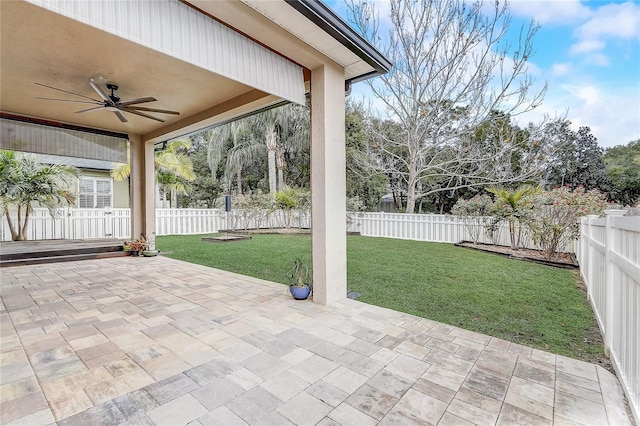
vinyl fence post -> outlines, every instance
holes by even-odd
[[[612,252],[615,239],[614,237],[613,218],[623,216],[626,210],[605,210],[606,217],[605,240],[605,307],[605,350],[608,355],[613,343],[614,313],[614,284],[614,268],[612,264]]]

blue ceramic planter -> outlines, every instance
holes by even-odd
[[[303,300],[307,299],[311,291],[309,285],[307,285],[300,287],[294,286],[290,286],[290,291],[294,299],[299,300]]]

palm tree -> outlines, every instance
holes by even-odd
[[[215,183],[216,177],[216,172],[219,164],[222,160],[224,149],[230,145],[232,145],[228,153],[224,176],[225,190],[228,193],[231,189],[231,181],[235,175],[238,194],[242,194],[242,169],[244,165],[253,161],[259,152],[259,148],[250,143],[250,123],[245,119],[241,119],[207,131],[208,149],[207,158],[212,174],[212,178]]]
[[[37,203],[41,206],[47,208],[52,217],[56,217],[56,208],[65,203],[72,205],[75,201],[75,193],[72,189],[78,174],[78,170],[70,166],[48,165],[40,163],[30,158],[21,156],[12,151],[0,151],[0,205],[3,213],[7,219],[13,241],[26,241],[30,214],[33,208],[32,203]],[[9,210],[10,206],[15,206],[17,210],[17,222],[13,221]]]
[[[270,193],[274,194],[278,190],[282,190],[286,186],[284,180],[285,154],[291,154],[299,152],[309,145],[309,132],[310,120],[308,108],[292,104],[287,105],[260,113],[251,118],[252,126],[257,132],[256,142],[260,144],[262,139],[268,152],[269,170],[269,181]],[[276,183],[276,172],[277,174],[277,186]]]
[[[487,188],[486,190],[496,196],[496,202],[498,206],[498,215],[504,218],[508,221],[511,244],[511,249],[518,250],[519,246],[519,241],[520,231],[516,239],[516,221],[520,222],[525,213],[523,209],[527,195],[535,193],[539,188],[528,185],[521,185],[518,188],[511,190],[500,187]]]
[[[161,198],[159,194],[168,192],[172,195],[186,195],[190,189],[188,182],[193,181],[195,177],[192,164],[187,154],[188,149],[192,146],[189,140],[181,139],[169,142],[163,150],[155,152],[154,161],[154,165],[156,173],[156,191],[158,200]],[[130,176],[131,168],[129,158],[128,162],[112,170],[111,175],[115,180],[125,180]]]

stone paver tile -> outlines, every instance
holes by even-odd
[[[2,424],[8,426],[20,426],[43,425],[55,425],[55,419],[53,414],[49,408],[42,410],[38,411],[32,414],[27,415],[8,423],[4,423],[4,416],[2,416]]]
[[[392,409],[386,417],[382,420],[381,424],[422,424],[426,423],[434,425],[438,422],[446,410],[448,405],[443,402],[417,391],[410,389]],[[399,423],[395,423],[394,419],[398,419]]]
[[[234,371],[226,377],[231,380],[246,390],[253,388],[266,380],[246,368],[242,367]]]
[[[381,420],[393,406],[397,403],[399,399],[381,391],[378,389],[365,384],[352,393],[345,401],[348,404],[369,416],[378,420]]]
[[[209,410],[212,410],[223,405],[237,396],[241,395],[245,390],[233,381],[225,377],[216,380],[206,385],[191,392],[191,395],[199,401],[204,406]]]
[[[188,394],[183,395],[149,411],[145,414],[158,426],[167,426],[184,425],[206,414],[209,411],[204,407],[192,396]]]
[[[437,425],[440,426],[473,426],[476,424],[466,420],[460,417],[454,415],[449,412],[445,412],[440,420]]]
[[[549,420],[553,420],[553,413],[554,393],[553,389],[547,387],[542,385],[524,380],[514,376],[510,384],[504,402]]]
[[[372,355],[378,351],[380,347],[374,344],[363,339],[355,339],[344,347],[346,348],[363,355],[368,357]]]
[[[279,413],[275,411],[272,411],[265,416],[259,419],[255,424],[255,426],[297,426],[292,423],[287,419]]]
[[[261,352],[241,362],[243,366],[259,376],[266,379],[280,374],[292,366],[288,363],[265,352]]]
[[[327,415],[329,418],[335,421],[340,425],[353,425],[366,426],[370,425],[373,426],[377,424],[377,420],[371,417],[359,410],[346,403],[342,403]]]
[[[339,364],[317,355],[314,355],[305,361],[289,369],[289,371],[310,383],[314,383],[333,371],[338,368]]]
[[[353,336],[374,344],[384,337],[385,337],[385,334],[379,331],[368,328],[362,328],[361,330],[354,332]]]
[[[154,383],[144,388],[155,401],[160,405],[162,405],[168,402],[192,391],[198,388],[198,385],[192,380],[183,374],[178,374]]]
[[[555,423],[542,417],[537,416],[532,413],[506,403],[505,402],[498,419],[496,425],[503,426],[541,425],[540,426],[555,424]]]
[[[435,365],[429,367],[427,371],[420,377],[424,379],[444,387],[453,391],[458,391],[458,390],[465,380],[466,376],[464,375],[455,373]]]
[[[522,355],[527,357],[531,357],[532,352],[532,348],[522,345],[515,343],[510,343],[508,351],[515,354]]]
[[[230,374],[234,371],[233,367],[228,363],[220,359],[216,359],[193,368],[184,372],[184,374],[200,386],[204,385],[212,381]]]
[[[429,381],[421,378],[413,384],[413,389],[417,391],[431,396],[437,399],[446,403],[450,403],[456,394],[456,392],[452,390]]]
[[[113,402],[110,401],[103,404],[96,406],[67,418],[58,422],[58,426],[81,426],[93,424],[116,425],[121,423],[126,420],[124,416]]]
[[[316,424],[332,411],[334,408],[305,392],[302,392],[277,408],[277,411],[293,423],[297,425],[301,425]]]
[[[66,385],[64,382],[56,381],[41,384],[43,392],[50,407],[56,419],[60,420],[83,411],[94,406],[83,390],[76,387]]]
[[[149,418],[145,413],[139,413],[123,422],[117,426],[157,426]]]
[[[458,374],[468,374],[474,365],[473,362],[467,361],[437,350],[433,350],[424,357],[424,361],[440,367]]]
[[[192,366],[172,353],[170,351],[169,353],[142,363],[140,365],[148,374],[156,380],[162,380],[181,373],[192,368]]]
[[[40,390],[0,403],[0,411],[3,424],[13,421],[49,408],[47,401],[42,392]]]
[[[314,426],[344,426],[329,417],[325,417],[319,422]]]
[[[551,353],[542,351],[537,349],[533,349],[532,351],[531,358],[533,360],[539,361],[555,366],[557,357],[556,355]]]
[[[9,383],[0,385],[0,402],[6,402],[26,395],[35,392],[40,391],[40,387],[35,377],[32,376],[21,380],[10,382]],[[4,382],[4,377],[0,376],[3,384]]]
[[[494,425],[498,417],[498,412],[494,413],[486,411],[481,408],[472,405],[455,398],[447,408],[446,412],[478,425]]]
[[[310,386],[310,383],[309,383],[298,376],[286,371],[260,384],[260,386],[278,398],[282,401],[287,401],[297,394]]]
[[[204,425],[211,425],[240,426],[248,426],[248,424],[227,407],[221,406],[209,412],[198,418],[199,422]]]
[[[404,341],[398,345],[394,349],[395,351],[405,355],[410,356],[417,359],[423,359],[430,351],[430,349],[424,347],[409,341]]]
[[[313,346],[306,348],[317,355],[330,360],[337,362],[339,358],[349,351],[348,349],[325,340],[321,340]]]
[[[607,415],[603,404],[598,404],[593,402],[564,392],[556,391],[555,396],[554,414],[561,416],[571,421],[583,424],[607,424]]]
[[[556,386],[558,382],[564,382],[571,386],[579,387],[582,388],[597,392],[601,391],[599,382],[587,379],[577,376],[561,372],[556,373]]]
[[[381,348],[376,352],[369,358],[374,359],[380,361],[384,364],[388,364],[400,355],[396,352],[392,350],[385,348]]]
[[[458,350],[453,355],[457,357],[468,361],[475,362],[483,351],[463,346],[460,346]]]
[[[333,385],[342,390],[349,393],[353,393],[357,389],[366,382],[369,378],[343,366],[342,365],[324,377],[323,380],[328,383]]]
[[[292,365],[297,365],[305,361],[314,355],[313,353],[305,349],[298,347],[292,351],[280,357],[280,359]]]
[[[386,393],[399,399],[412,385],[414,383],[400,376],[394,374],[387,370],[383,370],[368,380],[366,384]]]
[[[580,377],[588,380],[598,382],[598,377],[595,365],[581,361],[568,358],[559,355],[556,360],[556,368],[558,372],[566,373],[571,375]]]
[[[247,423],[254,424],[282,405],[282,401],[261,387],[256,387],[243,393],[226,403],[226,407],[230,409]]]
[[[337,360],[337,362],[350,369],[366,376],[372,377],[384,367],[384,363],[368,357],[353,351],[349,350]]]
[[[315,383],[306,389],[307,393],[315,397],[321,401],[333,407],[337,406],[345,400],[350,394],[322,380]]]
[[[577,386],[565,381],[561,380],[557,380],[555,384],[555,391],[567,393],[583,399],[585,399],[596,403],[603,404],[603,395],[600,391],[596,391]]]
[[[144,413],[158,406],[157,402],[153,399],[147,391],[140,389],[115,398],[113,401],[123,415],[128,419],[132,418],[141,413]]]
[[[620,425],[624,426],[632,424],[624,408],[619,402],[624,400],[624,394],[621,386],[616,377],[611,373],[603,368],[598,366],[597,371],[602,392],[602,396],[609,423],[613,425]]]
[[[503,400],[506,394],[509,382],[489,374],[473,371],[468,375],[463,384],[463,386],[486,396],[499,400]]]
[[[75,356],[67,358],[56,360],[43,364],[34,367],[34,370],[40,382],[48,382],[82,373],[87,371],[86,365]]]
[[[392,336],[388,335],[386,335],[380,339],[375,344],[384,348],[392,350],[396,347],[403,342],[403,340],[397,337]]]
[[[215,345],[211,345],[217,349],[226,357],[231,360],[238,362],[240,362],[262,352],[260,349],[250,344],[239,339],[235,338],[234,342],[231,346],[221,349]]]
[[[389,363],[385,368],[385,370],[409,380],[410,381],[414,381],[424,374],[424,373],[430,366],[430,364],[405,355],[400,355]]]

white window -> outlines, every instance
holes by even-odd
[[[107,178],[81,177],[79,185],[78,208],[99,208],[112,207],[112,180]]]

